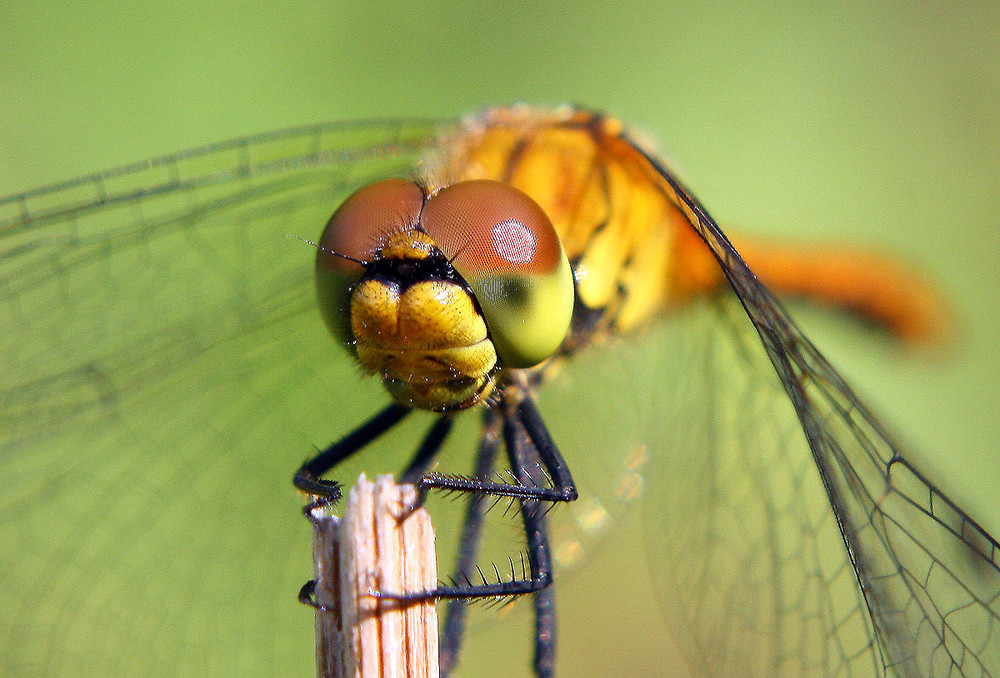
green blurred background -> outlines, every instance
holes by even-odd
[[[847,322],[806,311],[804,319],[819,344],[902,439],[918,450],[932,476],[995,534],[1000,533],[1000,476],[997,472],[1000,394],[997,258],[1000,252],[1000,8],[997,2],[933,3],[672,3],[653,8],[650,3],[433,3],[330,3],[290,1],[271,5],[245,1],[209,3],[6,3],[0,10],[4,34],[0,57],[0,193],[5,194],[233,136],[317,121],[405,115],[453,116],[485,106],[522,100],[540,104],[578,103],[607,110],[658,139],[666,155],[719,221],[753,232],[863,242],[891,250],[925,267],[955,308],[959,336],[946,350],[929,354],[900,351]],[[559,588],[566,614],[594,615],[594,636],[562,639],[563,676],[629,663],[629,672],[656,674],[638,660],[664,641],[645,620],[621,616],[616,596],[647,596],[634,572],[626,589],[603,586],[632,542],[627,534],[601,556],[608,570],[589,569]],[[494,662],[527,643],[528,628],[506,626],[478,648]]]

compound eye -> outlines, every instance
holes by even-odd
[[[364,274],[365,266],[360,262],[371,263],[389,235],[417,224],[424,201],[424,192],[416,183],[400,179],[388,179],[365,186],[354,193],[331,216],[320,239],[316,260],[316,281],[318,304],[328,327],[343,341],[350,341],[350,301],[351,287]]]
[[[493,181],[478,180],[457,183],[443,189],[427,201],[421,217],[422,227],[471,287],[481,307],[498,354],[504,366],[518,368],[536,365],[553,354],[566,336],[572,314],[574,297],[572,272],[559,239],[548,217],[537,203],[524,193],[508,185]]]
[[[317,256],[317,265],[361,274],[363,268],[350,259],[371,262],[389,234],[417,224],[424,199],[423,190],[415,183],[400,179],[388,179],[364,186],[349,197],[332,215],[324,230],[319,243],[322,249]]]

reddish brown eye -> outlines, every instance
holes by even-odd
[[[423,204],[424,192],[413,182],[400,179],[388,179],[371,184],[360,189],[348,198],[336,211],[329,220],[320,240],[321,251],[317,255],[317,267],[339,270],[346,274],[361,275],[362,267],[346,258],[368,262],[372,260],[387,235],[407,226],[416,225]]]
[[[561,245],[546,214],[529,196],[511,186],[493,181],[477,180],[454,184],[443,189],[426,204],[421,222],[423,227],[460,273],[465,269],[478,274],[505,273],[517,270],[527,274],[548,274],[555,270],[560,261]]]
[[[397,179],[389,179],[363,187],[348,198],[331,217],[320,239],[320,247],[316,259],[316,284],[318,305],[328,326],[344,343],[351,341],[350,322],[350,297],[352,287],[364,273],[364,266],[358,262],[371,262],[389,235],[417,224],[424,199],[423,190],[413,182]]]
[[[558,237],[547,215],[529,196],[510,186],[498,182],[478,180],[458,183],[445,188],[426,202],[421,217],[421,226],[471,287],[481,307],[498,354],[505,366],[519,368],[535,365],[553,354],[565,338],[573,308],[574,294],[571,270]]]

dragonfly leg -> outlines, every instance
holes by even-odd
[[[421,480],[432,463],[451,430],[454,419],[447,416],[441,416],[432,426],[422,441],[420,446],[404,472],[400,477],[399,484],[411,484],[419,487]]]
[[[482,531],[482,525],[487,506],[487,495],[477,493],[471,495],[469,504],[463,524],[458,556],[455,570],[458,578],[468,579],[468,574],[474,570],[476,555]],[[462,600],[450,600],[447,605],[445,621],[441,637],[439,665],[441,678],[447,678],[454,667],[460,652],[464,633],[468,607]],[[473,477],[484,480],[491,475],[496,454],[499,448],[500,428],[500,420],[497,411],[492,408],[486,408],[483,413],[482,434]]]
[[[318,505],[331,504],[341,497],[340,483],[320,478],[323,474],[367,445],[401,421],[412,410],[399,404],[391,404],[359,427],[302,465],[294,475],[293,482],[296,487],[305,492],[320,497],[315,503],[306,509],[314,508]]]
[[[535,594],[536,631],[534,665],[536,675],[540,678],[549,678],[554,675],[555,665],[556,631],[555,606],[554,597],[555,592],[553,587],[549,587]]]
[[[444,489],[472,494],[463,529],[455,583],[427,591],[404,594],[381,592],[378,597],[400,600],[450,599],[441,650],[444,676],[454,666],[461,644],[465,621],[464,601],[486,598],[498,599],[535,592],[536,626],[535,671],[539,677],[552,676],[555,652],[555,617],[553,594],[548,588],[552,580],[552,568],[543,506],[577,499],[577,491],[567,466],[549,434],[533,400],[528,393],[519,393],[517,399],[504,397],[497,409],[487,409],[484,414],[482,435],[475,474],[472,478],[426,472],[452,429],[452,417],[441,417],[431,426],[402,476],[400,482],[417,484],[421,499],[432,489]],[[487,500],[490,496],[520,500],[520,511],[527,540],[527,566],[522,560],[521,573],[516,572],[512,559],[510,577],[474,585],[469,574],[473,569]],[[295,475],[295,486],[320,498],[312,506],[331,503],[341,497],[340,484],[320,477],[400,422],[412,410],[396,404],[387,407],[359,427],[303,465]],[[488,481],[501,435],[507,451],[513,482]],[[309,603],[312,598],[308,583],[299,598]]]
[[[485,598],[500,598],[535,593],[536,625],[535,669],[538,677],[552,676],[555,653],[555,617],[554,598],[549,586],[552,580],[552,565],[543,506],[551,502],[570,501],[576,498],[576,488],[561,455],[551,439],[532,401],[527,397],[516,403],[504,402],[502,406],[502,424],[503,436],[515,484],[481,480],[489,473],[490,462],[496,450],[496,415],[487,413],[484,418],[484,428],[475,479],[431,475],[424,479],[429,487],[474,493],[463,534],[459,562],[459,576],[467,582],[440,586],[431,591],[399,595],[382,592],[381,597],[404,600],[423,600],[429,598],[447,598],[457,602],[450,605],[443,644],[446,661],[442,662],[446,672],[452,668],[459,648],[464,627],[464,612],[457,611],[463,601]],[[483,511],[483,500],[490,495],[510,497],[521,501],[521,514],[528,545],[528,566],[519,576],[511,565],[511,579],[472,585],[468,574],[474,560]]]
[[[531,449],[531,453],[523,461],[521,466],[512,460],[511,467],[517,483],[509,483],[435,473],[428,474],[419,481],[418,488],[423,493],[431,489],[443,489],[448,491],[474,493],[525,500],[535,499],[547,502],[563,502],[574,501],[578,496],[576,488],[564,459],[550,436],[538,410],[530,396],[525,395],[519,402],[513,403],[505,400],[501,406],[503,413],[505,442],[510,457],[514,441],[525,439],[518,444]],[[519,468],[526,472],[518,474]]]

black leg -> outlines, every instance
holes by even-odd
[[[328,503],[334,502],[341,496],[340,485],[334,481],[321,480],[321,476],[336,465],[364,447],[402,420],[411,410],[405,406],[394,404],[385,408],[376,415],[343,438],[301,466],[295,475],[293,481],[296,487],[310,494],[316,495]]]
[[[518,408],[518,420],[512,424],[522,430],[512,430],[508,435],[508,455],[515,477],[522,483],[538,483],[543,466],[554,479],[570,476],[533,405],[526,409],[523,401]],[[556,631],[554,592],[551,586],[545,586],[535,593],[536,626],[534,667],[538,678],[550,678],[554,671]],[[552,570],[544,508],[537,499],[523,501],[521,509],[528,542],[529,558],[532,580],[552,582]],[[525,411],[533,414],[535,418],[524,418]]]
[[[554,675],[555,663],[556,635],[556,625],[554,595],[554,587],[551,586],[535,594],[536,628],[534,667],[538,678],[550,678]]]
[[[561,502],[574,501],[577,497],[577,491],[568,468],[559,451],[552,440],[532,400],[526,394],[519,404],[513,405],[506,402],[502,404],[505,427],[508,422],[516,422],[526,440],[523,444],[531,446],[535,451],[532,472],[517,478],[518,484],[512,484],[436,474],[432,473],[424,477],[418,485],[422,493],[430,489],[442,489],[459,492],[478,493],[494,496],[524,499],[537,499],[548,502]]]
[[[407,468],[401,476],[399,482],[403,484],[418,485],[440,449],[451,430],[453,423],[453,418],[441,416],[433,425],[428,432]]]
[[[469,573],[473,570],[487,501],[486,494],[470,494],[470,501],[463,527],[455,572],[457,579],[469,580]],[[468,605],[462,600],[450,600],[447,605],[446,618],[441,637],[440,658],[440,677],[446,678],[454,668],[461,649],[468,609]],[[496,409],[486,408],[483,415],[482,434],[473,477],[479,479],[485,479],[490,476],[499,445],[500,425]]]
[[[520,578],[513,571],[509,580],[492,583],[442,585],[431,591],[407,594],[383,593],[383,597],[401,600],[424,600],[430,598],[466,599],[487,598],[500,598],[538,592],[547,587],[552,579],[551,563],[541,501],[569,501],[576,498],[577,492],[557,450],[539,420],[529,422],[532,426],[531,433],[522,418],[520,406],[504,402],[503,407],[503,435],[512,471],[518,484],[512,485],[472,479],[433,475],[421,481],[421,486],[430,479],[430,486],[485,495],[514,497],[522,500],[521,513],[528,542],[528,558],[530,570]],[[556,488],[542,487],[549,477],[560,477],[566,484]],[[549,447],[544,454],[537,449],[537,438],[548,442]],[[546,463],[547,458],[555,463]]]
[[[529,395],[525,395],[516,405],[505,399],[500,405],[502,415],[491,409],[485,412],[476,472],[473,478],[435,474],[424,475],[453,427],[451,417],[440,417],[429,430],[400,480],[417,484],[421,494],[436,488],[472,494],[461,540],[457,574],[466,580],[420,593],[401,594],[382,592],[380,597],[402,600],[451,599],[442,641],[442,676],[453,667],[461,643],[465,619],[464,599],[499,598],[535,593],[536,626],[535,671],[540,678],[548,678],[553,674],[555,651],[555,625],[554,598],[551,590],[552,568],[543,506],[551,502],[574,501],[578,496],[571,474]],[[518,575],[512,563],[510,579],[472,584],[468,574],[473,567],[487,496],[504,497],[520,500],[520,510],[528,544],[528,567]],[[340,497],[340,485],[334,481],[322,480],[322,475],[393,427],[410,412],[409,408],[395,404],[387,407],[371,419],[303,465],[295,475],[296,486],[328,503]],[[488,481],[497,448],[501,421],[504,441],[514,479],[512,483]]]
[[[517,414],[533,444],[533,446],[546,470],[551,476],[553,485],[560,490],[562,500],[571,501],[577,499],[577,492],[569,470],[561,454],[552,439],[533,400],[529,397],[525,397],[517,406]]]

